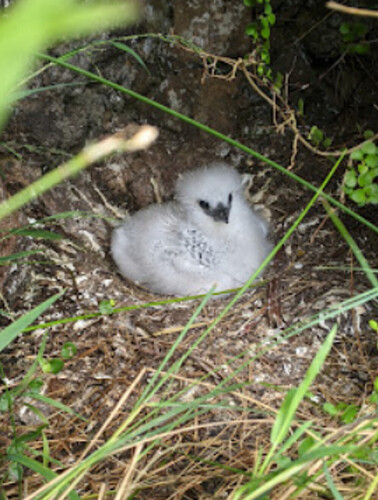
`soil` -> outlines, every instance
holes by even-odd
[[[165,300],[125,281],[118,273],[109,253],[111,231],[123,217],[153,202],[170,199],[177,176],[183,171],[221,159],[251,177],[250,200],[269,222],[272,242],[278,242],[311,199],[312,192],[262,161],[182,121],[105,86],[93,83],[66,69],[55,66],[43,72],[30,83],[31,88],[60,84],[74,84],[33,94],[17,104],[2,137],[0,164],[0,197],[9,197],[81,150],[86,145],[131,123],[148,123],[159,127],[159,140],[147,151],[110,157],[38,198],[3,223],[3,227],[16,228],[59,213],[76,211],[88,214],[58,219],[36,226],[61,234],[61,239],[39,239],[15,235],[2,246],[2,255],[38,249],[28,262],[0,268],[3,327],[58,291],[66,292],[38,321],[43,322],[97,313],[103,300],[114,300],[117,307],[134,306]],[[263,285],[249,291],[197,347],[180,370],[180,388],[205,375],[207,384],[218,384],[250,358],[251,362],[234,377],[234,383],[246,383],[241,392],[256,409],[279,408],[286,390],[299,384],[332,325],[337,322],[337,337],[331,353],[312,390],[314,397],[310,411],[324,419],[320,404],[326,401],[362,405],[370,391],[377,372],[376,336],[367,323],[377,314],[370,302],[283,340],[284,329],[372,287],[344,240],[318,201],[263,275]],[[240,70],[233,79],[224,78],[230,66],[220,61],[218,79],[206,73],[200,56],[157,37],[146,37],[127,42],[144,60],[149,73],[130,55],[109,44],[93,47],[75,56],[70,62],[160,102],[233,138],[292,171],[318,187],[334,162],[296,143],[294,134],[274,113],[270,104],[255,92]],[[200,302],[195,300],[154,305],[107,316],[89,318],[50,327],[45,357],[58,357],[65,342],[73,342],[79,351],[58,374],[45,375],[43,393],[90,419],[90,425],[42,403],[40,407],[50,418],[49,436],[55,438],[51,455],[66,464],[74,461],[142,370],[148,370],[144,382],[156,370]],[[345,16],[329,13],[319,2],[271,2],[278,21],[272,30],[271,53],[273,71],[284,74],[289,106],[295,108],[303,98],[306,118],[298,125],[304,138],[313,124],[333,139],[333,151],[361,143],[361,130],[377,130],[378,51],[374,49],[378,30],[369,19],[365,19],[373,49],[365,56],[343,53],[338,29]],[[145,17],[131,33],[175,33],[200,46],[207,53],[236,60],[252,50],[252,42],[243,32],[257,12],[244,6],[242,1],[229,4],[226,0],[161,2],[149,1]],[[34,361],[46,329],[40,328],[17,338],[2,354],[2,367],[11,387],[18,383]],[[220,498],[221,477],[210,477],[180,495],[171,476],[182,479],[170,469],[163,487],[156,489],[154,498]],[[377,268],[377,234],[340,211],[339,215],[373,268]],[[174,355],[173,361],[185,352],[228,303],[230,297],[211,301],[203,310]],[[20,402],[15,409],[17,427],[37,426],[41,421]],[[123,466],[115,459],[108,464],[108,484],[115,488]],[[253,449],[257,436],[246,438],[237,466],[249,468],[246,449]],[[341,166],[326,191],[341,200]],[[376,206],[360,209],[346,201],[359,214],[376,224]],[[95,471],[83,490],[98,493],[101,471]],[[161,478],[152,474],[138,498],[146,498]],[[55,57],[83,43],[66,43],[49,51]],[[122,409],[124,417],[144,385],[138,386]],[[102,35],[103,40],[130,34],[119,32]],[[207,388],[199,384],[190,398],[206,392]],[[212,419],[227,418],[227,413],[213,411]],[[234,429],[216,437],[226,443]],[[10,435],[2,438],[8,446]]]

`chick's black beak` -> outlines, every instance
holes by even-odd
[[[221,203],[218,203],[218,204],[212,211],[211,215],[215,221],[225,222],[227,225],[229,221],[230,209],[230,205],[226,206]]]

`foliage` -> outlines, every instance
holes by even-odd
[[[270,67],[270,43],[271,27],[275,24],[276,18],[269,0],[244,0],[244,5],[251,8],[259,5],[263,6],[263,12],[258,17],[257,21],[249,24],[246,29],[246,34],[252,38],[256,45],[257,69],[257,74],[261,77],[265,77],[272,81],[272,71]]]
[[[323,131],[316,126],[312,126],[310,132],[308,136],[309,140],[317,147],[323,146],[326,149],[330,147],[332,143],[332,139],[328,137],[326,137]]]
[[[24,457],[30,454],[41,457],[44,463],[53,459],[48,456],[48,449],[43,449],[42,453],[34,451],[33,447],[28,445],[40,440],[46,443],[45,429],[49,427],[49,420],[45,412],[38,407],[38,402],[83,419],[71,409],[61,403],[42,394],[42,390],[45,384],[38,369],[43,373],[57,373],[63,368],[64,362],[58,358],[48,360],[43,357],[48,336],[45,334],[34,362],[20,382],[10,388],[1,363],[0,364],[0,378],[5,389],[0,398],[0,416],[8,413],[9,419],[13,424],[13,432],[10,444],[0,454],[0,461],[8,463],[7,474],[1,479],[0,484],[9,478],[21,483],[24,475],[24,468],[21,462],[14,461],[12,455]],[[22,406],[28,410],[40,424],[31,431],[19,433],[14,424],[16,417],[16,409]],[[76,352],[76,347],[71,343],[66,343],[62,349],[62,358],[71,359]]]
[[[325,412],[334,417],[339,417],[340,421],[346,424],[350,423],[354,421],[358,413],[359,409],[357,405],[353,404],[349,404],[342,402],[335,405],[331,403],[327,402],[328,403],[324,403],[323,408]]]
[[[370,45],[364,39],[369,31],[368,27],[365,23],[359,22],[343,22],[340,26],[339,31],[341,35],[342,39],[342,51],[351,54],[357,54],[361,55],[366,54],[370,51]]]
[[[378,176],[378,146],[370,140],[362,144],[360,148],[352,152],[350,156],[350,162],[344,178],[344,190],[351,200],[361,206],[368,204],[378,204],[378,185],[376,179]]]

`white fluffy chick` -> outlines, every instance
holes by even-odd
[[[222,163],[216,163],[209,166],[192,171],[183,175],[176,184],[175,201],[163,204],[154,204],[139,211],[124,221],[113,233],[111,248],[113,257],[122,275],[128,279],[154,292],[181,296],[207,293],[213,285],[220,291],[242,286],[262,262],[272,247],[267,239],[267,227],[264,221],[257,216],[244,197],[242,178],[235,170]]]

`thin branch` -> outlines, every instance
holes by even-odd
[[[328,1],[326,5],[327,8],[340,12],[341,12],[352,15],[366,17],[374,17],[378,18],[378,11],[369,9],[358,8],[345,6],[336,2],[332,1]]]

